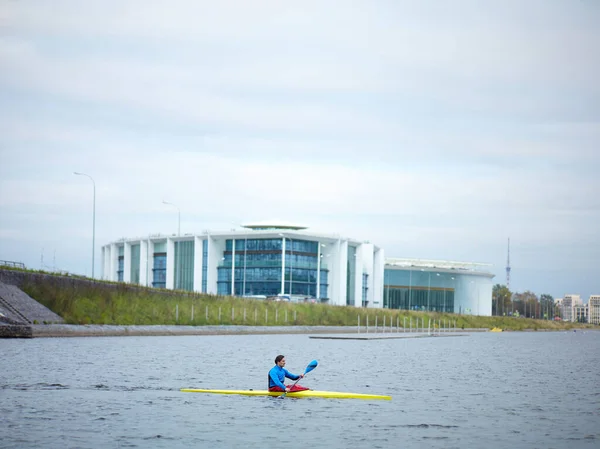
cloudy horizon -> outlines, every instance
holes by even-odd
[[[0,12],[0,259],[24,262],[29,268],[54,268],[80,274],[91,275],[92,187],[90,180],[73,172],[90,174],[96,182],[96,276],[100,271],[100,247],[117,239],[177,232],[177,210],[163,200],[181,209],[181,234],[228,230],[242,223],[275,219],[306,224],[311,230],[369,241],[385,249],[386,257],[451,260],[489,264],[495,283],[504,284],[508,237],[511,241],[511,290],[555,296],[600,294],[600,236],[600,82],[600,4],[589,1],[384,1],[345,3],[337,1],[142,1],[4,0]]]

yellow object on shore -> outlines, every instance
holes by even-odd
[[[495,327],[491,329],[490,328],[490,332],[502,332],[504,331],[500,328]]]
[[[292,392],[288,392],[285,397],[294,398],[316,398],[349,399],[380,400],[391,400],[392,396],[368,394],[351,393],[328,391],[304,390],[306,391]],[[181,389],[181,392],[207,393],[216,394],[236,395],[255,396],[281,396],[283,392],[270,392],[267,390],[223,390],[201,389]]]

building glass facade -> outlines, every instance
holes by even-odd
[[[363,272],[362,279],[362,307],[366,307],[368,303],[367,297],[368,299],[368,274],[364,273]]]
[[[136,284],[140,284],[140,244],[132,244],[131,247],[131,254],[130,277],[130,282]]]
[[[174,243],[174,269],[175,277],[174,288],[180,290],[193,291],[194,263],[194,241],[183,241]]]
[[[124,278],[124,245],[120,245],[118,248],[118,254],[117,275],[117,279],[119,282],[123,282]]]
[[[208,269],[208,240],[202,240],[202,285],[201,289],[203,293],[207,293],[207,287],[208,279],[207,281]]]
[[[318,242],[286,238],[285,240],[280,238],[246,239],[228,239],[225,243],[225,249],[222,260],[217,272],[217,291],[219,295],[232,295],[232,273],[234,290],[233,294],[240,296],[252,296],[256,295],[273,296],[281,294],[316,297],[318,246]],[[321,287],[320,296],[326,299],[328,284],[327,267],[321,265]],[[283,249],[285,245],[285,255]]]
[[[385,269],[384,273],[383,308],[427,311],[454,312],[455,293],[454,276],[444,273],[439,273],[417,269],[413,270],[401,270]]]
[[[153,279],[152,286],[159,288],[166,288],[167,255],[166,242],[162,242],[154,244],[153,262]]]
[[[353,287],[355,285],[356,267],[356,248],[351,246],[348,247],[347,266],[347,290],[347,304],[354,306],[355,304],[355,291]]]

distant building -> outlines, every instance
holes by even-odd
[[[577,321],[576,316],[576,312],[575,307],[584,305],[579,295],[570,294],[564,296],[560,302],[561,311],[563,320],[573,322]]]
[[[481,269],[482,264],[410,259],[385,259],[383,249],[371,243],[334,235],[309,232],[306,227],[291,224],[270,222],[244,225],[243,230],[167,236],[153,235],[146,238],[126,238],[102,246],[102,266],[104,279],[162,288],[192,291],[220,295],[229,295],[258,298],[273,297],[294,301],[307,300],[335,305],[362,307],[441,311],[479,315],[491,315],[492,274]]]
[[[416,259],[386,259],[383,294],[383,303],[386,308],[433,311],[490,316],[492,312],[492,280],[494,275],[484,269],[487,265],[475,263]]]
[[[600,295],[591,295],[588,302],[588,322],[592,324],[600,324]]]

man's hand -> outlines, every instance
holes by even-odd
[[[300,378],[304,378],[304,374],[300,374],[299,376]]]

